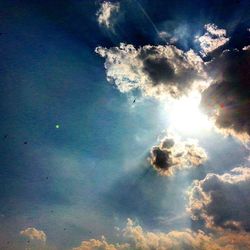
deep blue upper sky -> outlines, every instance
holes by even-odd
[[[207,150],[210,160],[203,169],[182,173],[167,182],[150,169],[147,162],[147,156],[151,147],[157,142],[157,137],[168,124],[161,116],[160,105],[154,100],[145,100],[132,107],[131,98],[117,91],[106,79],[103,61],[93,50],[99,45],[109,47],[119,45],[120,41],[138,46],[148,44],[164,44],[156,35],[154,28],[134,0],[122,1],[123,13],[118,23],[116,34],[100,28],[96,20],[96,12],[99,7],[98,1],[87,0],[21,1],[11,1],[0,1],[0,53],[1,57],[0,70],[0,114],[1,147],[0,156],[0,247],[6,246],[6,242],[10,241],[14,249],[21,249],[25,244],[18,234],[23,228],[32,227],[40,228],[47,232],[49,242],[61,249],[68,249],[79,244],[84,239],[104,234],[113,238],[113,226],[121,226],[128,217],[135,219],[150,229],[162,229],[166,230],[188,226],[190,222],[186,217],[172,225],[165,226],[159,222],[159,218],[183,213],[186,207],[182,192],[195,178],[203,178],[207,172],[215,169],[219,173],[231,169],[242,162],[247,154],[242,145],[232,138],[226,138],[214,132],[199,138],[202,146]],[[170,32],[174,29],[180,29],[178,47],[186,50],[190,48],[198,49],[194,41],[194,36],[202,33],[204,24],[213,23],[226,29],[231,40],[228,46],[232,48],[241,48],[249,44],[250,8],[248,0],[184,1],[158,1],[143,0],[139,1],[158,29]],[[216,140],[217,148],[213,146]],[[57,130],[56,124],[61,125]]]

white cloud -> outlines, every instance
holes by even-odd
[[[72,250],[128,250],[129,248],[129,244],[124,244],[114,243],[116,244],[109,243],[107,242],[105,237],[103,235],[100,240],[98,239],[92,239],[81,242],[81,245],[78,247],[73,248]]]
[[[115,244],[108,243],[104,237],[100,240],[92,239],[83,241],[79,247],[72,249],[75,250],[98,250],[96,249],[105,250],[155,250],[178,249],[211,250],[241,250],[250,248],[250,238],[249,234],[245,233],[237,233],[223,232],[223,233],[214,235],[210,234],[206,234],[200,230],[196,232],[190,230],[176,231],[172,231],[168,233],[158,232],[149,232],[143,229],[140,225],[136,225],[131,219],[128,219],[127,225],[122,232],[122,241],[127,243],[118,244],[120,243],[113,243]]]
[[[106,1],[102,3],[101,6],[96,15],[97,15],[97,20],[99,24],[104,26],[109,29],[112,29],[113,27],[112,19],[114,14],[119,12],[120,6],[120,4],[118,3],[113,3]]]
[[[220,29],[214,24],[206,24],[204,27],[207,32],[203,35],[199,37],[195,38],[199,41],[202,51],[201,52],[204,56],[220,47],[230,40],[226,36],[226,30],[224,29]]]
[[[186,94],[195,89],[202,90],[209,85],[206,74],[204,70],[204,61],[192,50],[185,52],[172,45],[156,46],[147,45],[136,49],[132,44],[122,44],[118,47],[109,48],[97,47],[95,51],[101,56],[105,58],[105,64],[107,80],[114,83],[121,92],[128,92],[139,88],[144,96],[149,96],[158,98],[167,96],[177,98]]]
[[[46,242],[46,234],[41,230],[36,230],[38,229],[31,227],[33,228],[28,228],[21,231],[20,230],[20,234],[27,237],[32,240],[36,240],[44,242]]]
[[[250,45],[246,45],[248,46],[245,46],[241,49],[244,50],[250,50]]]

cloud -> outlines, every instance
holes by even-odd
[[[159,37],[163,39],[167,39],[171,37],[171,36],[168,32],[164,31],[160,31],[162,32],[159,32]]]
[[[222,234],[218,234],[214,235],[210,234],[206,234],[200,230],[196,232],[190,230],[178,231],[172,231],[168,233],[158,232],[149,232],[144,230],[140,225],[137,225],[129,218],[127,224],[121,235],[123,241],[128,243],[116,244],[109,244],[104,237],[102,240],[98,240],[92,239],[87,241],[83,241],[81,246],[72,249],[75,250],[94,250],[98,249],[107,250],[127,250],[131,249],[138,250],[155,250],[178,249],[210,250],[231,250],[250,249],[250,238],[249,234],[245,233],[230,233],[226,232]]]
[[[101,240],[96,239],[92,239],[88,240],[82,242],[80,246],[72,249],[73,250],[122,250],[129,249],[129,244],[111,244],[107,242],[104,236],[102,236]]]
[[[210,85],[202,94],[201,105],[205,113],[213,119],[217,128],[219,128],[221,132],[235,136],[243,141],[248,141],[250,138],[250,94],[249,87],[250,79],[250,73],[249,69],[250,65],[250,50],[236,50],[230,51],[228,50],[223,52],[220,56],[211,61],[208,66],[210,75],[213,75],[214,80],[214,84]]]
[[[118,3],[113,3],[106,1],[104,1],[101,5],[101,6],[97,13],[96,12],[97,18],[97,20],[100,25],[104,26],[109,29],[112,29],[114,24],[113,23],[114,19],[113,21],[114,14],[119,12],[120,6],[120,4]]]
[[[192,187],[189,192],[189,201],[188,210],[194,220],[199,220],[204,221],[207,227],[218,230],[225,229],[229,229],[235,231],[250,231],[250,199],[249,195],[250,183],[250,168],[239,167],[234,169],[229,173],[221,175],[213,174],[209,174],[202,180],[194,182]]]
[[[169,43],[173,44],[177,42],[178,40],[178,38],[169,34],[169,33],[165,31],[160,31],[162,32],[158,32],[160,33],[158,34],[161,39],[165,40],[169,40]]]
[[[250,50],[250,45],[246,45],[248,46],[245,46],[241,49],[244,50]]]
[[[203,164],[207,160],[207,156],[205,152],[202,148],[197,145],[197,142],[192,140],[183,142],[179,142],[175,139],[170,137],[165,137],[162,141],[159,146],[154,146],[151,151],[150,162],[153,167],[162,175],[166,175],[168,176],[174,174],[175,170],[181,169],[188,168],[192,166],[198,166]]]
[[[206,24],[204,27],[207,32],[203,35],[199,37],[196,37],[196,39],[200,44],[200,46],[202,50],[201,52],[203,56],[205,56],[209,53],[215,50],[223,45],[230,40],[226,36],[226,30],[222,29],[220,29],[214,24]]]
[[[27,237],[31,240],[36,240],[44,242],[46,242],[46,235],[42,230],[38,230],[35,228],[27,228],[27,229],[20,231],[20,233],[22,236],[26,236]]]
[[[177,98],[186,94],[195,89],[200,91],[206,88],[210,84],[207,80],[207,76],[204,70],[204,61],[192,50],[185,52],[172,45],[156,46],[147,45],[142,47],[136,48],[133,45],[121,43],[119,47],[105,48],[101,47],[97,47],[95,51],[102,57],[106,58],[105,64],[107,80],[114,83],[121,92],[127,92],[139,89],[144,96],[149,96],[158,98],[167,96]]]

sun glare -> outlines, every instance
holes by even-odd
[[[199,107],[201,97],[199,93],[194,92],[188,96],[180,99],[173,102],[169,105],[167,105],[167,111],[169,116],[170,128],[171,129],[184,133],[198,133],[207,130],[211,128],[211,123],[208,119],[206,115],[202,113]]]

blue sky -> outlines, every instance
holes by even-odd
[[[168,112],[164,113],[161,102],[153,98],[143,98],[140,93],[121,93],[114,84],[107,81],[104,60],[95,51],[96,46],[111,47],[118,46],[122,42],[137,46],[165,44],[165,40],[160,39],[155,29],[169,33],[179,39],[174,45],[185,52],[191,48],[198,54],[200,48],[194,37],[204,35],[204,24],[213,23],[226,30],[230,40],[226,48],[231,49],[236,48],[240,49],[250,44],[250,34],[247,30],[250,26],[249,1],[148,1],[120,1],[120,10],[113,31],[98,24],[96,14],[103,1],[80,0],[48,1],[11,1],[1,1],[0,44],[1,51],[0,82],[1,86],[0,127],[1,131],[0,210],[0,246],[4,249],[27,249],[27,238],[20,235],[20,231],[30,227],[45,231],[47,238],[45,249],[70,249],[80,245],[81,241],[105,235],[110,241],[116,241],[116,227],[124,228],[127,218],[131,218],[147,230],[167,232],[199,227],[203,223],[192,221],[186,211],[187,202],[186,191],[195,179],[202,180],[208,173],[223,174],[238,166],[246,164],[249,151],[243,143],[233,136],[226,137],[215,129],[206,133],[195,135],[208,155],[208,161],[201,167],[181,171],[173,176],[161,176],[150,165],[148,159],[151,148],[159,142],[159,136],[169,127]],[[209,61],[213,55],[208,55],[203,61]],[[180,134],[184,140],[191,135]],[[138,100],[133,104],[134,97]]]

